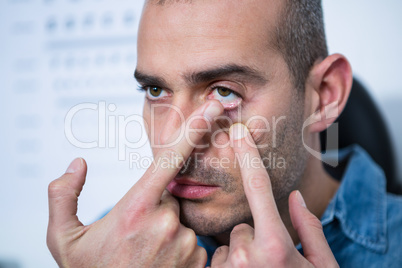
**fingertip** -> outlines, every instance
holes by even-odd
[[[241,123],[235,123],[230,127],[229,132],[230,139],[232,143],[236,141],[240,140],[248,136],[249,132],[248,128],[243,124]]]
[[[303,226],[307,225],[311,225],[311,221],[318,220],[318,222],[320,222],[315,214],[313,213],[308,209],[300,191],[296,190],[294,191],[293,191],[289,197],[289,210],[292,223],[294,228],[299,232],[298,230]]]
[[[86,165],[85,160],[83,158],[77,157],[79,158],[74,159],[70,164],[67,169],[65,173],[68,174],[73,174],[83,169]]]
[[[294,191],[293,190],[289,196],[289,203],[288,201],[289,207],[289,211],[292,223],[295,228],[296,230],[300,224],[300,216],[301,218],[303,214],[301,211],[302,208],[304,208],[300,203],[297,196],[299,191],[297,190]]]
[[[222,105],[219,101],[215,100],[211,100],[210,102],[209,100],[209,104],[205,109],[203,113],[204,116],[208,121],[213,122],[215,118],[216,117],[222,114],[224,109]]]
[[[64,175],[50,183],[48,187],[49,215],[49,226],[66,226],[70,223],[73,222],[81,226],[82,224],[78,221],[76,216],[77,210],[77,201],[85,183],[86,177],[86,161],[82,158],[76,158],[71,162]]]
[[[73,174],[84,169],[85,168],[86,170],[87,165],[84,159],[80,157],[77,157],[71,162],[66,171],[65,174]]]
[[[288,202],[290,206],[295,206],[298,208],[302,207],[307,209],[307,206],[303,197],[300,191],[298,190],[293,190],[289,196],[289,202]]]
[[[300,191],[298,190],[296,190],[294,196],[295,194],[295,197],[299,205],[305,208],[307,208],[306,204],[302,195]]]
[[[85,184],[87,171],[87,166],[86,162],[83,158],[79,157],[78,157],[71,162],[65,173],[60,179],[61,180],[70,185],[75,189],[76,189],[80,192],[81,191],[84,184]]]
[[[289,210],[292,224],[297,233],[304,251],[304,256],[316,267],[323,267],[323,263],[327,264],[332,262],[336,263],[336,261],[327,242],[321,221],[307,208],[302,203],[302,196],[298,190],[292,192],[289,198]]]

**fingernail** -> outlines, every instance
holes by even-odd
[[[300,191],[297,190],[296,192],[296,196],[298,201],[300,205],[306,208],[306,204],[303,197],[300,192]]]
[[[205,109],[204,113],[204,117],[211,122],[213,121],[216,116],[220,115],[222,111],[221,112],[221,107],[219,107],[217,103],[211,102],[208,107]]]
[[[82,165],[82,158],[77,158],[73,160],[70,164],[65,173],[69,173],[70,174],[74,173],[81,169]]]
[[[244,125],[240,123],[236,123],[232,125],[229,130],[229,134],[232,140],[234,140],[234,141],[242,139],[248,135],[248,128]]]

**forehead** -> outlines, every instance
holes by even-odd
[[[139,30],[138,41],[138,67],[143,68],[155,68],[169,64],[171,71],[179,71],[184,65],[190,68],[192,64],[217,64],[223,61],[246,61],[250,62],[263,56],[269,48],[275,30],[277,18],[281,12],[281,0],[194,0],[189,3],[180,1],[169,2],[162,5],[152,3],[147,3],[144,8]]]

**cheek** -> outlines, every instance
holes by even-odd
[[[246,125],[249,130],[254,141],[257,145],[264,146],[268,146],[272,136],[272,130],[273,132],[271,125],[267,120],[260,119],[251,121],[247,124]]]

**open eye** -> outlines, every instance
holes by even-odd
[[[208,96],[208,99],[215,99],[220,101],[224,107],[224,108],[229,109],[234,108],[238,106],[242,100],[242,99],[238,94],[231,90],[227,88],[223,87],[214,87],[212,91]]]
[[[146,97],[151,100],[155,100],[168,96],[168,93],[163,88],[155,86],[145,86],[141,88],[146,92]]]

